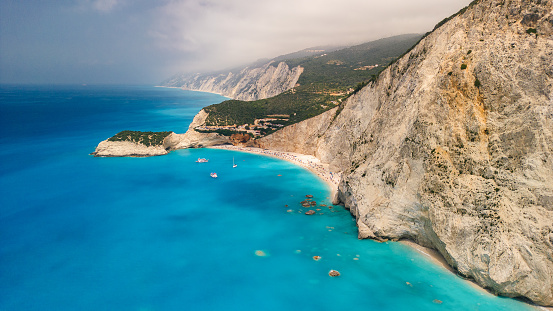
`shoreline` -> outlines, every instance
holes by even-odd
[[[187,89],[182,87],[164,86],[157,85],[153,87],[164,88],[168,88],[179,89],[185,91],[190,91],[197,92],[208,93],[222,96],[223,97],[227,98],[230,100],[235,99],[224,95],[223,94],[209,91],[197,90]]]
[[[230,145],[219,145],[204,148],[220,149],[250,153],[273,157],[281,159],[303,167],[307,169],[316,175],[329,186],[331,190],[331,194],[330,198],[334,198],[337,192],[339,182],[341,177],[341,173],[337,173],[331,172],[327,169],[328,165],[323,164],[319,159],[314,156],[296,153],[257,148],[258,147],[241,147]],[[492,293],[475,282],[475,280],[464,278],[458,274],[457,270],[450,266],[442,255],[436,250],[422,246],[410,240],[400,240],[398,242],[411,248],[425,257],[432,263],[447,270],[455,275],[460,277],[472,287],[488,295],[497,296]],[[553,308],[536,305],[522,300],[523,303],[537,310],[548,311],[553,311]]]
[[[424,256],[435,265],[442,267],[452,273],[461,278],[468,284],[480,292],[487,295],[493,296],[497,296],[481,286],[475,282],[475,280],[471,278],[466,278],[459,274],[457,270],[450,266],[442,255],[437,251],[433,249],[426,247],[420,245],[411,240],[399,240],[398,242],[409,247],[410,247],[420,254]],[[519,301],[537,310],[548,311],[553,311],[553,308],[536,305],[531,303],[527,301]],[[516,298],[510,298],[516,300]]]
[[[340,182],[341,173],[332,172],[328,169],[328,165],[323,164],[319,159],[314,156],[296,153],[257,148],[258,147],[239,147],[231,145],[219,145],[217,146],[211,146],[205,148],[219,149],[258,154],[278,158],[300,166],[310,171],[320,178],[324,182],[327,184],[331,191],[330,199],[333,199],[337,193],[339,180]]]

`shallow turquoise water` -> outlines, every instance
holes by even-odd
[[[180,150],[161,157],[143,158],[95,158],[88,155],[97,143],[123,129],[184,131],[194,115],[201,107],[225,99],[217,95],[147,87],[24,87],[2,86],[1,90],[0,185],[0,310],[345,310],[353,308],[367,310],[526,310],[527,306],[515,300],[495,297],[473,288],[462,279],[431,263],[419,253],[399,243],[378,243],[368,240],[357,240],[357,231],[351,215],[341,207],[321,207],[317,215],[307,216],[299,203],[308,193],[319,203],[329,204],[329,190],[318,178],[302,168],[281,160],[252,154],[210,149]],[[341,277],[328,277],[329,269],[340,270]],[[200,164],[193,162],[199,157],[209,158],[209,162]],[[220,175],[216,180],[208,176],[213,170]],[[232,168],[233,156],[239,167]],[[318,261],[311,259],[315,255],[323,257]],[[256,256],[259,249],[267,256]]]

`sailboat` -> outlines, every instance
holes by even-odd
[[[234,163],[234,156],[233,158],[233,168],[237,167],[237,164]]]

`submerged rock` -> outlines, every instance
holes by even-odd
[[[328,276],[335,277],[340,276],[340,275],[339,271],[335,270],[330,270],[328,274],[330,275]]]
[[[310,210],[304,213],[307,215],[312,215],[316,213],[314,210]]]
[[[256,250],[255,253],[256,256],[263,257],[267,256],[267,255],[264,251],[260,250]]]

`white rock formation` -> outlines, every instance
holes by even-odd
[[[212,75],[197,74],[195,75],[179,75],[170,79],[162,84],[165,86],[178,87],[186,90],[201,91],[219,94],[233,99],[250,101],[272,97],[291,89],[295,86],[304,68],[298,66],[290,69],[285,62],[280,62],[277,66],[274,62],[270,62],[260,67],[247,67],[236,73],[231,72]]]
[[[164,155],[169,152],[162,146],[145,146],[145,145],[128,141],[111,141],[105,140],[99,143],[92,155],[99,157],[142,157]]]
[[[343,179],[339,187],[338,199],[351,209],[357,220],[360,238],[410,239],[439,251],[451,266],[492,292],[511,297],[525,297],[541,305],[553,306],[553,0],[480,0],[431,33],[403,57],[385,70],[377,80],[350,98],[337,116],[334,110],[275,133],[258,141],[262,147],[313,155],[343,171]]]
[[[199,148],[228,143],[230,142],[228,137],[215,133],[203,133],[195,131],[194,129],[199,126],[204,125],[208,114],[202,109],[194,118],[188,130],[185,134],[175,134],[167,137],[165,142],[170,149]]]

